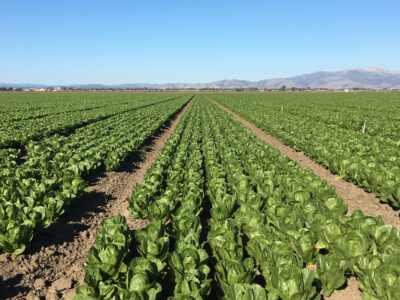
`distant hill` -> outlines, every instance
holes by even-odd
[[[319,72],[283,79],[273,79],[258,81],[256,87],[263,86],[263,87],[274,88],[284,85],[288,87],[303,87],[320,88],[339,89],[356,87],[363,88],[400,88],[400,72],[396,72],[379,68],[366,68],[362,69],[351,69],[333,72]]]
[[[102,88],[155,88],[164,89],[169,88],[173,89],[196,88],[247,88],[251,87],[258,88],[278,88],[284,85],[288,88],[293,87],[304,88],[308,87],[317,88],[340,89],[357,87],[360,88],[369,88],[373,89],[380,88],[400,88],[400,72],[392,71],[379,68],[360,68],[358,69],[350,69],[332,72],[318,72],[286,78],[280,78],[268,79],[257,81],[235,80],[225,80],[203,83],[167,83],[163,84],[145,83],[130,83],[114,85],[94,84],[79,84],[67,86],[71,88],[91,89]],[[49,87],[49,85],[33,84],[6,84],[0,83],[0,87],[32,88],[45,87]]]

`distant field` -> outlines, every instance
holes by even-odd
[[[12,147],[16,147],[24,145],[31,141],[39,138],[48,137],[56,133],[62,134],[80,127],[117,115],[123,115],[128,112],[136,109],[181,96],[182,95],[162,94],[136,94],[132,95],[112,93],[108,94],[74,93],[70,94],[46,93],[5,93],[0,95],[0,148]]]
[[[400,203],[400,94],[374,93],[145,93],[0,93],[0,242],[1,256],[0,285],[18,276],[21,289],[7,297],[25,297],[29,292],[41,298],[63,284],[57,295],[68,300],[68,289],[77,293],[76,299],[319,299],[322,293],[326,298],[336,291],[347,300],[346,291],[367,299],[400,299],[400,224],[398,210]],[[336,176],[338,187],[343,179],[358,191],[357,199],[335,192],[335,185],[288,157],[260,138],[261,134],[270,135],[294,149],[300,151]],[[96,194],[111,198],[103,210],[101,226],[77,208]],[[97,230],[97,235],[83,227],[63,244],[49,226],[59,221],[62,214],[65,224],[84,222]],[[18,268],[36,263],[39,257],[53,273],[44,273],[45,268]],[[367,206],[377,211],[371,217],[362,212]],[[135,172],[143,173],[142,179],[129,179]],[[24,259],[10,259],[5,253],[18,255]],[[237,114],[256,126],[257,133]],[[46,243],[41,247],[41,231],[46,235]],[[45,277],[44,287],[33,280]],[[359,286],[345,283],[349,280],[357,280]],[[82,238],[91,240],[87,243],[75,242]],[[108,194],[99,193],[106,185]],[[67,261],[61,253],[69,253]],[[348,212],[349,202],[354,209]],[[63,231],[71,230],[66,224]],[[151,148],[156,140],[158,147]],[[146,157],[153,160],[146,164]]]

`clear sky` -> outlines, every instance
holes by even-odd
[[[128,1],[54,0],[50,1],[14,0],[0,0],[0,83],[33,83],[56,84],[95,83],[111,84],[141,82],[199,82],[226,79],[238,79],[257,80],[276,77],[287,77],[321,70],[332,71],[346,68],[379,67],[400,71],[400,1],[371,0],[323,1],[291,0],[261,1],[209,0],[161,1]]]

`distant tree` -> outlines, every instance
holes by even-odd
[[[284,85],[282,85],[280,89],[280,90],[285,91],[286,90],[286,86]]]

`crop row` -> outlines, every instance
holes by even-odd
[[[13,147],[20,147],[27,144],[29,141],[51,136],[56,133],[63,134],[68,133],[75,129],[89,124],[144,107],[166,101],[176,98],[176,96],[170,95],[145,95],[147,96],[125,98],[124,102],[120,101],[112,101],[107,106],[93,107],[70,111],[58,108],[59,113],[55,113],[38,118],[32,118],[13,121],[3,118],[0,122],[0,148]],[[24,108],[20,105],[20,113],[24,115]],[[39,112],[43,114],[44,113],[41,109]]]
[[[326,296],[343,286],[348,276],[355,275],[366,299],[394,299],[399,292],[400,276],[400,234],[394,227],[384,224],[380,217],[369,217],[356,210],[351,216],[342,200],[326,182],[264,143],[246,128],[202,96],[197,96],[166,145],[160,152],[160,156],[148,171],[143,184],[137,185],[129,201],[133,218],[147,218],[151,223],[146,229],[136,232],[132,241],[123,218],[119,216],[105,220],[98,232],[95,246],[90,250],[88,260],[84,266],[86,271],[85,284],[77,289],[76,299],[200,299],[206,298],[247,299],[319,299],[321,290]],[[119,239],[112,236],[104,237],[105,232],[118,232]]]
[[[44,140],[30,142],[26,147],[28,157],[25,162],[19,163],[19,150],[13,149],[0,150],[0,246],[4,252],[16,254],[22,253],[38,231],[64,213],[74,200],[83,195],[86,187],[86,180],[93,171],[102,166],[109,170],[117,169],[130,153],[134,151],[188,101],[188,96],[181,96],[174,100],[117,115],[78,129],[72,134],[67,137],[56,135]]]
[[[398,94],[367,93],[355,94],[332,93],[322,94],[263,94],[239,95],[229,95],[229,97],[252,109],[256,110],[260,107],[264,110],[273,111],[280,114],[282,112],[295,116],[309,119],[314,122],[323,123],[355,132],[359,132],[362,128],[365,119],[366,121],[366,128],[365,132],[367,135],[391,139],[395,141],[400,141],[400,111]]]
[[[227,95],[213,95],[212,98],[283,142],[297,150],[303,152],[334,173],[355,183],[368,191],[378,194],[382,201],[389,202],[396,207],[400,207],[400,158],[398,154],[400,150],[400,142],[390,139],[377,136],[372,136],[320,122],[304,115],[297,115],[269,109],[265,106],[256,104],[267,100],[254,100],[252,95],[241,96]],[[257,108],[244,105],[245,101],[254,101]]]
[[[164,95],[135,94],[105,93],[69,93],[53,94],[15,93],[5,93],[0,95],[0,119],[8,122],[41,118],[48,116],[69,112],[106,107],[124,105],[130,102],[143,101],[147,99],[161,100],[175,97],[172,95]]]
[[[96,109],[100,108],[107,107],[107,103],[100,103],[102,102],[86,104],[85,102],[80,102],[78,103],[74,103],[74,106],[60,104],[59,106],[53,107],[53,106],[48,108],[44,107],[36,108],[29,105],[22,106],[24,105],[19,102],[14,110],[9,107],[6,107],[1,111],[0,116],[1,120],[5,123],[17,122],[48,117],[67,113],[83,111]],[[114,104],[125,104],[128,102],[114,102]]]

